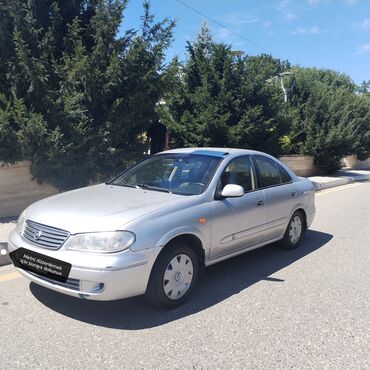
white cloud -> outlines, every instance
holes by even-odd
[[[316,26],[315,26],[308,28],[298,27],[293,31],[290,33],[295,35],[297,34],[300,35],[315,35],[320,33],[320,27]]]
[[[248,14],[238,13],[234,13],[230,14],[227,14],[219,18],[220,20],[221,21],[229,24],[241,26],[240,25],[255,23],[260,21],[260,18],[256,16],[252,16]]]
[[[290,8],[291,3],[290,0],[280,0],[277,5],[276,8],[278,10],[282,12],[284,12],[289,6]]]
[[[293,6],[290,0],[280,0],[276,6],[276,10],[277,10],[281,13],[285,20],[291,21],[295,19],[297,15],[290,10],[294,7]]]
[[[219,41],[219,42],[223,42],[227,44],[232,44],[232,48],[244,46],[244,41],[240,41],[240,39],[232,32],[240,33],[240,30],[231,30],[224,28],[218,28],[214,33],[215,39]]]
[[[358,49],[356,54],[359,55],[366,54],[370,52],[370,43],[366,44],[360,45]]]
[[[229,38],[232,33],[231,31],[225,28],[219,28],[217,32],[216,37],[220,39],[224,39]]]
[[[297,16],[293,13],[290,12],[286,13],[285,17],[287,20],[291,20],[290,21],[295,19],[296,17]]]
[[[349,24],[355,28],[355,29],[360,30],[369,31],[370,29],[370,18],[367,18],[362,21],[358,22],[352,22]]]
[[[370,18],[368,18],[364,20],[361,25],[364,30],[370,30]]]
[[[332,0],[307,0],[307,3],[312,6],[314,6],[320,4],[320,3],[323,4],[331,2],[335,2]],[[358,0],[342,0],[343,3],[350,6],[354,5],[358,3]],[[336,1],[337,3],[337,0]]]

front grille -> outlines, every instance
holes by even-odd
[[[42,275],[39,275],[29,271],[26,271],[30,274],[40,279],[52,284],[67,288],[72,290],[79,291],[80,291],[80,280],[78,279],[70,278],[69,277],[65,283],[58,281],[55,280]]]
[[[25,239],[34,244],[38,246],[50,249],[56,250],[60,248],[67,239],[69,237],[70,233],[64,230],[48,226],[34,222],[35,221],[26,220],[25,226],[24,230],[22,234]]]

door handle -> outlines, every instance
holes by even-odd
[[[298,192],[295,191],[291,192],[291,196],[294,197],[298,196],[297,195],[297,193]]]
[[[262,200],[258,200],[256,203],[257,206],[263,206],[264,205],[264,201]]]

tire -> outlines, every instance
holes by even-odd
[[[180,241],[168,246],[160,255],[155,263],[151,273],[145,295],[147,300],[153,305],[160,308],[174,308],[184,303],[190,296],[198,279],[199,273],[199,258],[192,248],[185,241]]]
[[[298,245],[304,234],[306,230],[305,224],[305,220],[303,214],[299,211],[295,211],[290,220],[287,228],[284,235],[283,239],[278,242],[279,246],[285,249],[295,249]]]

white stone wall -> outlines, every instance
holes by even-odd
[[[347,156],[343,159],[344,161],[345,167],[347,167],[350,169],[359,170],[363,170],[370,169],[370,158],[364,161],[359,161],[355,155],[349,155],[351,156]]]
[[[305,177],[310,176],[316,176],[319,172],[318,168],[314,166],[313,161],[313,156],[297,155],[286,155],[279,157],[279,160],[288,166],[296,175]]]
[[[45,184],[40,185],[32,176],[29,169],[30,162],[24,161],[13,165],[8,166],[0,162],[0,217],[4,217],[17,216],[29,205],[36,201],[54,194],[58,193],[58,190],[51,185]]]

